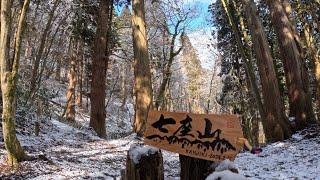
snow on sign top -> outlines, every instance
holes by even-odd
[[[243,136],[241,127],[239,122],[239,118],[235,115],[222,115],[202,114],[180,113],[176,113],[150,110],[147,121],[147,126],[145,134],[144,143],[153,146],[188,156],[213,161],[222,161],[225,159],[229,159],[233,161],[240,150],[241,144],[237,144],[237,139]]]

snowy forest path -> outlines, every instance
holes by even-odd
[[[83,179],[92,178],[99,179],[112,179],[121,175],[119,169],[124,168],[126,157],[126,153],[130,146],[135,141],[132,135],[126,138],[122,138],[121,141],[115,140],[107,140],[96,137],[90,129],[80,130],[63,123],[53,119],[48,121],[43,130],[39,136],[20,136],[21,141],[23,146],[30,155],[41,158],[34,161],[21,163],[21,167],[24,167],[20,174],[11,175],[4,173],[0,177],[0,178],[27,179],[49,179],[53,176],[59,179],[76,179],[77,177]],[[0,155],[4,155],[6,151],[0,150]]]
[[[126,137],[114,140],[109,140],[98,138],[91,129],[78,129],[53,119],[42,124],[42,130],[39,136],[32,135],[27,137],[18,133],[18,137],[22,145],[28,154],[34,156],[41,157],[34,161],[22,162],[18,168],[14,171],[5,168],[3,164],[6,156],[5,150],[0,143],[0,179],[31,179],[35,180],[52,179],[104,179],[111,180],[120,178],[120,170],[125,168],[127,152],[131,145],[135,143],[141,143],[141,140],[137,139],[135,133]],[[300,132],[287,141],[275,143],[263,148],[263,153],[258,155],[247,153],[239,153],[235,161],[237,167],[241,173],[251,180],[270,179],[317,179],[319,174],[317,169],[320,165],[319,149],[320,149],[320,137],[317,129],[309,129]],[[164,176],[166,180],[180,180],[179,159],[178,154],[169,152],[163,150]]]

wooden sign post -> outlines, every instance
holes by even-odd
[[[202,114],[180,113],[175,113],[150,110],[148,117],[147,124],[144,140],[145,144],[153,146],[187,156],[213,161],[222,161],[225,159],[229,159],[233,161],[240,150],[241,144],[237,144],[237,139],[243,136],[241,127],[239,122],[239,118],[235,115],[220,115]]]

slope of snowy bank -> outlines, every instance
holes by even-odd
[[[264,150],[262,154],[256,155],[248,153],[241,153],[236,157],[235,163],[240,171],[240,173],[248,177],[248,179],[256,180],[267,179],[279,179],[293,180],[297,179],[310,180],[320,180],[320,173],[319,169],[320,165],[320,136],[318,127],[315,127],[293,135],[292,138],[284,142],[280,142],[269,145],[262,149]]]

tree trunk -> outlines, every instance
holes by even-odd
[[[180,179],[183,180],[203,180],[209,175],[210,165],[214,162],[205,160],[194,158],[181,155],[179,155],[181,172],[180,173]]]
[[[62,61],[62,57],[63,59],[62,55],[59,55],[56,60],[57,64],[56,63],[55,76],[55,80],[59,82],[61,81],[61,73]],[[63,45],[62,41],[64,37],[65,33],[65,31],[61,33],[60,36],[58,45],[61,46]]]
[[[89,80],[90,82],[89,77],[89,75],[87,71],[88,71],[89,62],[87,57],[86,59],[85,57],[85,79],[86,91],[85,95],[86,93],[86,110],[89,111],[89,100],[91,95],[90,94],[90,88],[89,90],[90,85]]]
[[[76,62],[77,56],[76,51],[78,40],[71,40],[75,42],[69,42],[72,43],[71,48],[70,61],[69,65],[70,69],[69,78],[69,82],[67,96],[66,95],[67,100],[66,119],[71,122],[74,122],[75,120],[75,96],[76,78]]]
[[[136,102],[135,107],[135,112],[134,131],[140,136],[142,136],[145,130],[146,122],[149,110],[152,105],[152,90],[151,75],[149,63],[148,53],[147,38],[145,21],[145,17],[144,0],[132,0],[133,8],[132,24],[133,32],[133,38],[134,60],[135,87]]]
[[[82,102],[83,86],[83,73],[84,75],[83,66],[83,49],[81,44],[80,46],[78,55],[78,59],[79,58],[77,62],[78,67],[78,71],[77,75],[78,83],[77,95],[76,106],[80,107],[82,106]]]
[[[310,61],[311,67],[313,70],[314,75],[316,83],[316,101],[318,112],[318,113],[317,115],[319,120],[320,116],[320,111],[319,113],[320,108],[320,64],[318,56],[318,51],[313,38],[311,30],[309,25],[306,21],[304,15],[303,17],[303,12],[300,11],[301,6],[300,1],[297,2],[300,4],[298,8],[298,16],[301,23],[302,23],[303,31],[305,39],[305,43],[307,47],[307,53],[310,57]]]
[[[106,72],[108,60],[108,57],[106,57],[105,53],[107,49],[107,38],[109,15],[110,11],[111,0],[107,0],[100,2],[98,25],[95,37],[93,55],[92,73],[91,94],[90,93],[91,101],[91,106],[90,125],[97,133],[99,137],[105,138],[106,136],[105,117],[106,119],[105,104],[105,99],[106,93],[105,95],[106,85]]]
[[[288,19],[289,20],[291,29],[295,39],[298,43],[297,46],[298,44],[300,49],[301,47],[301,43],[298,28],[297,30],[297,25],[296,21],[293,16],[292,8],[290,3],[289,0],[282,0],[282,5]]]
[[[130,149],[127,156],[126,166],[126,170],[122,173],[122,180],[164,180],[164,175],[163,160],[161,151],[157,152],[153,154],[141,154],[141,159],[140,157],[139,162],[135,162],[135,159],[130,158]]]
[[[314,25],[315,23],[318,31],[316,32],[320,33],[320,21],[318,19],[320,15],[318,12],[318,18],[316,13],[317,7],[317,2],[311,1],[307,1],[309,8],[310,14],[312,18]],[[319,43],[320,42],[320,38],[319,37],[317,42]],[[320,4],[319,0],[318,3],[319,4]],[[319,6],[318,7],[319,9]]]
[[[290,110],[289,117],[295,117],[296,127],[299,129],[305,128],[308,124],[318,122],[315,118],[312,105],[312,101],[308,86],[308,77],[306,71],[307,71],[303,63],[301,53],[302,55],[302,50],[300,46],[299,41],[294,38],[295,34],[292,26],[297,26],[290,23],[288,16],[287,16],[280,0],[268,0],[267,3],[269,7],[271,12],[272,22],[277,35],[279,45],[285,72],[286,82],[288,93],[289,102]],[[291,5],[285,2],[286,10]]]
[[[2,120],[3,136],[7,153],[7,161],[9,165],[15,165],[19,162],[29,159],[28,158],[21,146],[19,141],[16,136],[15,122],[16,104],[16,89],[18,74],[20,55],[21,46],[26,14],[28,10],[29,6],[30,0],[25,0],[20,15],[19,19],[16,34],[15,32],[14,55],[13,62],[10,62],[9,52],[10,48],[10,42],[8,42],[9,37],[12,30],[10,27],[11,20],[11,16],[12,0],[1,0],[1,26],[0,49],[1,80],[2,100],[3,103],[2,108]]]
[[[257,60],[262,87],[262,91],[266,116],[266,119],[262,119],[266,137],[269,142],[281,141],[290,137],[291,135],[291,128],[287,119],[284,113],[284,105],[282,104],[280,94],[278,82],[273,61],[263,26],[260,18],[258,14],[256,6],[253,0],[242,0],[244,7],[245,15],[247,19],[249,29],[251,33],[253,45]]]
[[[228,15],[230,26],[232,26],[232,29],[235,36],[238,48],[244,63],[247,76],[250,83],[251,91],[253,94],[255,98],[259,111],[261,118],[264,119],[266,118],[260,94],[260,91],[257,84],[255,74],[251,63],[251,56],[248,56],[245,51],[244,47],[241,40],[240,33],[234,19],[233,18],[229,8],[229,4],[226,4],[225,0],[221,0],[225,9],[227,15]],[[248,54],[250,49],[249,46],[249,41],[245,28],[243,19],[240,12],[238,11],[237,13],[240,19],[240,26],[244,36],[245,44],[246,49],[247,47],[247,49]],[[234,8],[237,8],[234,1],[233,2]]]
[[[252,93],[255,99],[254,99],[249,100],[253,103],[250,103],[251,107],[254,107],[254,100],[255,100],[259,111],[260,117],[257,116],[259,115],[253,115],[253,116],[249,122],[249,126],[248,126],[251,138],[250,139],[253,144],[257,146],[259,145],[259,127],[258,125],[261,120],[266,118],[264,107],[260,93],[260,92],[252,64],[252,48],[250,45],[250,40],[245,27],[244,18],[241,12],[240,7],[237,6],[236,2],[233,0],[232,1],[233,6],[236,11],[238,16],[239,16],[240,26],[241,31],[243,35],[246,50],[246,54],[248,59],[248,74],[252,75],[249,75],[251,80],[247,84],[248,89],[251,89],[248,93],[250,97]],[[254,109],[252,109],[251,114],[255,114]],[[254,83],[250,82],[253,81]]]
[[[126,103],[127,97],[127,78],[128,78],[126,73],[127,69],[126,65],[124,64],[122,64],[121,67],[121,98],[122,104],[121,102],[121,107],[124,107]]]

